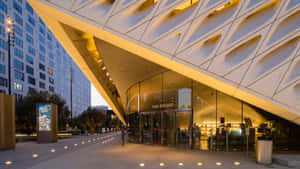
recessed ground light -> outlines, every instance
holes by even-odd
[[[88,143],[92,142],[90,141],[92,140],[88,140]]]
[[[83,142],[82,140],[82,144],[85,144],[84,140]]]
[[[68,148],[68,146],[64,146],[64,149],[67,150]]]
[[[38,154],[33,154],[32,157],[34,158],[38,158]]]
[[[162,162],[160,164],[158,164],[162,167],[166,165]]]
[[[74,146],[77,147],[79,145],[75,143]]]
[[[139,165],[140,167],[144,167],[146,165],[144,163],[140,163]]]
[[[49,151],[53,153],[57,151],[53,148]]]
[[[223,164],[220,162],[216,162],[217,167],[218,166],[221,166]]]
[[[11,165],[12,163],[12,161],[8,161],[10,160],[6,161],[5,160],[5,165]]]
[[[198,166],[203,166],[203,163],[202,162],[198,162],[197,165]]]
[[[182,166],[185,165],[181,162],[177,164],[180,166]]]
[[[239,166],[240,164],[240,162],[239,161],[235,161],[234,164],[234,165]]]

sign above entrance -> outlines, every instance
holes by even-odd
[[[169,108],[174,108],[175,104],[173,103],[166,103],[162,104],[152,105],[152,108],[155,109]]]

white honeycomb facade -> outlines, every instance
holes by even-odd
[[[46,0],[36,0],[43,3],[53,5],[59,10],[67,11],[79,19],[87,21],[96,25],[101,29],[115,33],[133,42],[172,60],[208,74],[212,74],[222,81],[235,87],[263,98],[267,98],[280,106],[284,105],[291,111],[300,115],[300,15],[300,0]]]

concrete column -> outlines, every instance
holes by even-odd
[[[15,100],[14,96],[1,93],[0,94],[0,150],[7,150],[14,149],[15,147],[16,142],[15,133]]]

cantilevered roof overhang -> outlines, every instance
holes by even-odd
[[[176,0],[152,1],[146,0],[127,2],[127,0],[115,1],[111,0],[89,1],[27,0],[32,6],[87,77],[124,123],[125,121],[123,117],[125,110],[121,99],[113,92],[114,88],[100,72],[101,66],[97,62],[101,53],[95,42],[97,39],[107,44],[117,47],[134,55],[142,58],[165,69],[169,69],[211,87],[291,121],[300,124],[300,77],[292,73],[298,70],[299,56],[299,19],[299,3],[290,8],[288,1],[270,0],[258,3],[248,8],[250,4],[243,1],[235,0],[230,1],[226,0],[221,1],[208,7],[209,1],[197,1],[186,4],[187,0]],[[136,12],[145,19],[133,18],[129,23],[136,22],[140,23],[135,25],[124,23]],[[291,23],[296,29],[289,28],[290,32],[284,32],[285,28],[280,26],[285,23]],[[250,23],[260,23],[254,29]],[[225,47],[224,42],[232,44]],[[180,12],[186,10],[192,14]],[[127,91],[118,91],[122,95]],[[271,40],[275,43],[268,46]],[[215,26],[212,22],[218,22]],[[207,55],[205,59],[202,54]],[[182,19],[177,22],[177,18]],[[214,30],[214,26],[219,28]],[[258,46],[263,46],[259,50]],[[291,75],[294,79],[289,79]]]

